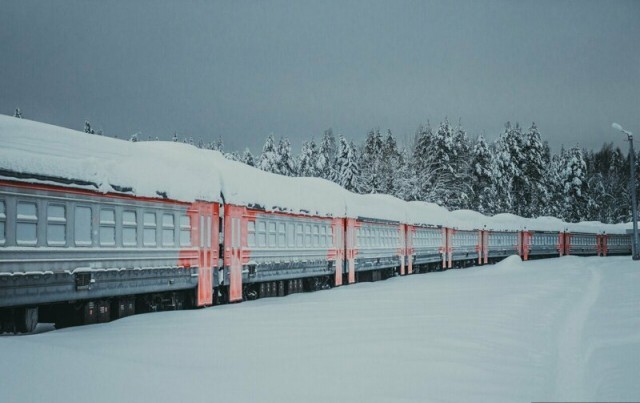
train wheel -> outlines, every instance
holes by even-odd
[[[30,333],[34,331],[37,325],[38,321],[38,307],[28,307],[16,309],[15,314],[15,323],[17,332],[22,333]]]

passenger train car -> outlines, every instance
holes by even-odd
[[[57,327],[108,321],[141,312],[207,306],[315,290],[421,272],[492,263],[514,254],[526,259],[570,255],[631,254],[630,236],[622,233],[605,233],[597,226],[594,231],[572,232],[565,228],[550,231],[521,228],[494,228],[476,223],[460,226],[442,221],[440,215],[419,214],[423,205],[378,195],[353,195],[333,183],[311,178],[286,178],[266,173],[223,158],[220,154],[180,144],[135,144],[0,116],[0,273],[0,332],[33,332],[38,322],[54,322]]]

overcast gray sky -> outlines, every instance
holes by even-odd
[[[372,127],[389,128],[401,138],[411,138],[419,124],[430,120],[435,125],[446,116],[455,123],[460,117],[470,136],[482,133],[494,140],[507,120],[518,121],[527,128],[533,120],[556,151],[563,144],[596,148],[613,139],[625,146],[609,127],[613,120],[640,135],[640,1],[470,1],[83,1],[0,1],[0,113],[11,114],[18,105],[27,118],[81,130],[86,118],[110,135],[126,137],[135,132],[167,139],[174,133],[212,140],[222,135],[226,149],[260,148],[266,135],[289,136],[295,145],[330,128],[360,142]]]

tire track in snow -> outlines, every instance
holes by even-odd
[[[575,305],[570,310],[563,326],[560,330],[558,336],[558,357],[555,392],[555,399],[561,401],[583,401],[588,399],[584,383],[586,359],[584,352],[582,337],[584,328],[592,307],[596,301],[600,292],[601,272],[588,265],[590,278],[589,282],[580,299],[575,301]],[[582,271],[581,266],[575,269]]]

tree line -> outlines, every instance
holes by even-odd
[[[287,176],[320,177],[334,182],[353,192],[390,194],[407,201],[417,200],[436,203],[451,209],[470,209],[489,215],[500,213],[511,213],[526,217],[552,216],[561,218],[569,222],[588,221],[601,221],[607,223],[627,222],[631,220],[629,185],[629,156],[608,142],[597,152],[574,147],[553,154],[534,123],[526,130],[518,124],[506,123],[503,131],[494,142],[489,142],[482,135],[472,140],[460,123],[453,125],[445,118],[436,128],[429,123],[418,128],[411,144],[401,147],[391,130],[371,129],[363,144],[357,144],[341,135],[335,136],[331,129],[325,131],[317,143],[313,138],[304,142],[298,155],[293,154],[289,140],[285,136],[276,141],[273,135],[268,136],[260,154],[255,157],[248,148],[241,154],[234,152],[224,153],[222,140],[207,144],[199,143],[193,145],[220,151],[228,158],[271,172]],[[640,173],[636,166],[636,177]]]

